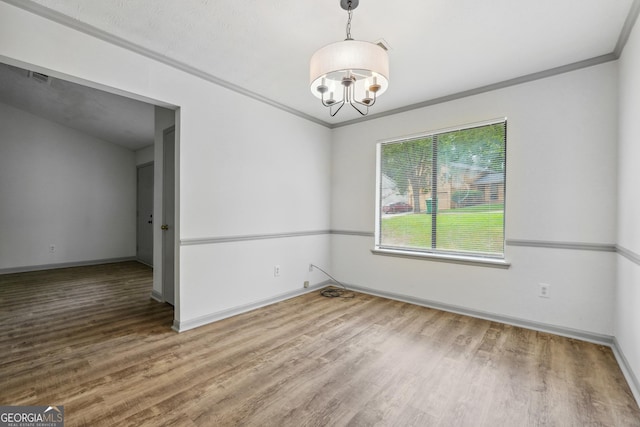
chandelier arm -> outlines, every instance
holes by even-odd
[[[349,102],[349,103],[351,106],[363,116],[366,116],[368,113],[368,106],[365,105],[366,107],[366,109],[364,112],[360,110],[361,109],[357,107],[357,104],[360,104],[358,101],[355,102],[357,103]],[[360,105],[364,105],[364,104],[362,104]]]
[[[375,99],[370,103],[369,104],[356,100],[354,100],[354,102],[365,107],[370,107],[374,105],[375,103]]]
[[[343,92],[344,94],[343,99],[357,111],[364,116],[368,114],[368,106],[364,112],[355,104],[365,105],[360,103],[355,96],[355,79],[352,84],[347,86],[346,84],[343,88]]]
[[[358,99],[354,99],[355,102],[363,106],[367,107],[367,109],[375,104],[377,98],[375,93],[374,93],[372,102],[368,104],[357,100]]]
[[[330,106],[330,116],[333,117],[336,115],[345,104],[345,103],[349,103],[350,104],[351,102],[349,98],[349,90],[347,86],[343,86],[343,94],[342,99],[338,108],[334,111],[333,112],[333,108],[336,104],[335,103]]]
[[[322,101],[322,105],[326,107],[332,107],[330,106],[335,105],[335,103],[331,103],[329,104],[324,101],[324,98]]]
[[[332,111],[332,109],[336,104],[329,105],[329,108],[330,116],[333,117],[337,114],[340,109],[344,106],[345,102],[343,99],[339,104],[341,105],[334,111]]]
[[[330,107],[336,104],[335,102],[330,103],[326,103],[325,99],[324,98],[324,93],[322,93],[321,96],[321,101],[322,105],[326,107]],[[341,102],[344,103],[344,100]]]

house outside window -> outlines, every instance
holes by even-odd
[[[504,259],[504,235],[506,164],[506,119],[492,121],[378,143],[378,175],[376,225],[376,249],[428,255],[430,254],[477,258],[493,258]]]

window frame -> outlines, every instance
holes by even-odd
[[[510,264],[506,257],[506,218],[507,146],[507,116],[493,119],[456,126],[376,141],[376,179],[374,248],[370,251],[376,255],[383,255],[415,259],[430,260],[504,268],[508,268]],[[503,218],[503,255],[490,256],[486,254],[464,254],[426,249],[386,247],[381,244],[381,219],[382,209],[381,205],[382,191],[382,147],[385,145],[419,139],[428,138],[441,134],[504,123],[505,128],[505,178]]]

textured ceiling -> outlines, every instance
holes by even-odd
[[[371,112],[380,113],[613,53],[634,0],[539,0],[532,2],[505,0],[407,0],[400,2],[385,0],[362,0],[353,15],[352,36],[357,39],[372,41],[385,40],[390,47],[390,86]],[[321,46],[344,39],[347,13],[339,7],[339,0],[248,0],[244,1],[200,0],[99,0],[5,0],[34,10],[46,8],[50,15],[68,18],[113,35],[127,42],[191,67],[301,113],[331,124],[357,119],[359,114],[344,109],[333,119],[309,91],[308,68],[310,56]]]
[[[52,78],[48,81],[32,78],[26,70],[0,63],[0,101],[35,115],[132,150],[136,150],[152,144],[154,140],[154,109],[152,105],[62,80]]]

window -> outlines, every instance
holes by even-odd
[[[376,217],[376,249],[398,251],[409,254],[442,255],[463,258],[504,258],[504,216],[506,165],[506,119],[437,132],[428,133],[405,139],[378,143],[378,211]]]

